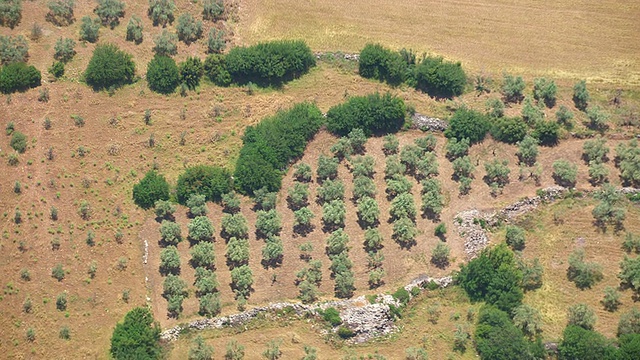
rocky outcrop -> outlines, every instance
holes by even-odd
[[[441,132],[445,131],[448,127],[448,123],[445,121],[438,118],[434,118],[424,115],[416,113],[411,117],[412,123],[412,127],[425,131],[434,131]]]

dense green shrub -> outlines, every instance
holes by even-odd
[[[100,19],[97,18],[93,19],[89,16],[84,16],[81,20],[79,35],[80,40],[85,41],[92,43],[97,42],[99,35],[100,23]]]
[[[464,107],[457,110],[449,120],[449,127],[444,134],[449,138],[454,138],[458,140],[469,139],[470,143],[472,144],[483,140],[490,127],[490,125],[484,114]]]
[[[52,64],[52,66],[47,71],[57,79],[63,76],[64,74],[65,68],[65,64],[61,62],[57,61]]]
[[[586,87],[586,80],[581,80],[574,85],[573,90],[573,101],[575,105],[579,110],[584,111],[587,109],[588,103],[590,99],[589,93]]]
[[[10,142],[11,149],[12,148],[19,153],[23,153],[26,151],[27,145],[27,136],[22,133],[18,131],[13,131]]]
[[[144,31],[143,24],[141,18],[134,14],[130,19],[127,25],[126,32],[126,40],[135,42],[135,44],[140,44],[143,40],[143,29]]]
[[[124,16],[124,11],[125,5],[123,1],[117,0],[97,0],[98,6],[94,9],[94,13],[100,17],[103,26],[108,26],[112,29],[119,24],[119,18]]]
[[[597,332],[573,325],[568,325],[563,332],[563,337],[558,347],[559,359],[564,360],[571,360],[575,359],[588,360],[615,359],[615,349],[604,336]]]
[[[117,48],[117,46],[110,44],[98,45],[95,49],[92,57],[84,73],[85,81],[95,89],[104,89],[118,87],[132,82],[135,72],[135,66],[131,55]]]
[[[46,20],[58,26],[67,26],[74,22],[74,14],[75,0],[51,0],[47,4],[49,11],[45,17]]]
[[[199,84],[204,72],[202,62],[199,58],[195,57],[188,57],[185,61],[180,64],[180,78],[182,82],[191,90],[195,89]]]
[[[526,136],[528,128],[526,123],[519,118],[515,117],[510,118],[508,117],[502,117],[504,118],[499,118],[494,121],[491,126],[491,134],[493,138],[499,141],[512,144],[521,141]]]
[[[160,329],[158,323],[154,321],[151,311],[147,308],[140,307],[132,310],[126,314],[123,322],[117,324],[112,334],[110,352],[114,359],[118,360],[131,359],[159,359],[161,355],[161,348],[159,343],[160,337]]]
[[[220,54],[211,54],[205,59],[204,66],[204,72],[208,79],[212,82],[220,86],[228,86],[232,81],[230,73],[226,70],[226,61],[224,56]]]
[[[534,98],[538,101],[542,101],[547,107],[551,108],[555,105],[556,101],[557,87],[553,80],[549,80],[545,78],[535,78],[534,81],[534,87],[533,92]]]
[[[520,250],[524,249],[525,245],[525,233],[524,229],[518,226],[514,225],[507,225],[505,238],[506,242],[512,249],[516,250]]]
[[[177,55],[177,42],[178,38],[176,34],[168,31],[165,28],[161,33],[153,37],[154,45],[153,50],[156,55],[167,56]]]
[[[280,188],[282,176],[281,171],[294,159],[301,156],[309,140],[313,138],[323,123],[322,114],[316,106],[308,103],[301,103],[286,111],[280,111],[272,117],[264,119],[258,125],[247,127],[243,139],[243,147],[240,152],[240,156],[237,162],[234,176],[237,190],[242,193],[252,194],[257,190],[266,186],[269,191],[276,191]]]
[[[463,93],[467,80],[466,75],[459,62],[455,63],[445,61],[440,57],[425,57],[420,64],[416,66],[413,74],[416,88],[425,92],[432,96],[449,98],[460,95]]]
[[[476,344],[476,348],[482,360],[496,360],[527,359],[542,358],[541,354],[533,354],[541,351],[535,349],[533,345],[526,340],[522,332],[512,322],[507,313],[491,306],[482,307],[478,316],[478,323],[474,335],[474,340]]]
[[[6,26],[12,29],[19,24],[22,18],[22,0],[3,0],[0,4],[0,26]]]
[[[403,100],[388,93],[381,95],[377,93],[364,96],[357,96],[351,97],[344,103],[332,107],[327,113],[327,127],[329,131],[342,136],[346,135],[354,129],[362,129],[367,136],[374,134],[380,134],[396,132],[403,126],[405,117],[405,106]]]
[[[522,278],[522,273],[516,265],[515,257],[506,244],[501,244],[491,248],[484,249],[477,258],[462,266],[456,280],[467,293],[472,301],[484,301],[506,311],[510,311],[521,303],[523,296],[523,292],[520,286]]]
[[[523,97],[523,92],[526,85],[522,77],[515,77],[508,74],[504,74],[503,84],[502,89],[502,93],[504,97],[506,102],[518,102],[522,101]]]
[[[149,63],[147,67],[147,81],[151,90],[163,94],[169,94],[174,92],[180,81],[180,76],[178,68],[175,61],[171,58],[166,56],[156,55]]]
[[[40,86],[41,82],[41,73],[33,66],[20,62],[11,63],[0,68],[0,92],[7,94],[17,91],[24,91],[34,87]]]
[[[149,0],[148,16],[152,19],[154,27],[160,25],[165,28],[167,24],[171,24],[174,20],[174,16],[173,12],[175,11],[176,7],[173,0]]]
[[[177,201],[181,204],[185,204],[192,194],[196,194],[205,195],[207,200],[217,202],[221,200],[222,195],[231,191],[232,187],[231,173],[223,168],[214,166],[198,165],[186,169],[184,173],[179,176],[176,187],[176,193]]]
[[[559,132],[559,124],[554,121],[547,121],[541,120],[536,122],[533,134],[532,133],[533,137],[537,139],[541,145],[552,146],[558,144]]]
[[[308,46],[302,41],[292,41],[285,40],[260,43],[249,47],[235,47],[226,55],[226,68],[235,82],[242,84],[250,82],[262,85],[278,85],[302,75],[315,65],[315,57]]]
[[[14,36],[8,35],[6,36],[0,35],[0,65],[4,65],[15,62],[26,62],[28,55],[28,45],[26,40],[24,36],[20,35]]]
[[[73,58],[76,53],[74,49],[75,45],[75,41],[69,38],[60,38],[56,40],[54,48],[54,59],[65,63],[69,61]]]
[[[380,81],[385,81],[393,85],[397,85],[403,82],[406,77],[409,64],[401,57],[399,53],[389,50],[378,44],[367,44],[361,51],[359,55],[359,73],[362,77],[376,79]]]
[[[202,21],[196,21],[193,16],[189,13],[182,13],[178,18],[178,23],[176,27],[176,31],[179,39],[188,45],[202,37]]]
[[[155,171],[149,171],[141,181],[133,187],[133,201],[139,206],[145,209],[151,208],[159,200],[169,200],[169,185],[163,175],[159,174]]]

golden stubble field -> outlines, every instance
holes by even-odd
[[[378,42],[396,49],[407,48],[439,55],[461,62],[465,67],[499,76],[504,71],[567,78],[585,78],[595,82],[610,82],[625,85],[640,85],[640,44],[637,40],[640,29],[640,3],[634,1],[612,0],[597,1],[579,0],[548,0],[528,1],[506,0],[480,1],[448,1],[426,0],[405,1],[389,0],[305,0],[248,0],[240,3],[240,22],[237,32],[241,42],[246,43],[282,38],[301,38],[306,40],[314,50],[357,52],[368,42]]]

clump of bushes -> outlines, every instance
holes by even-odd
[[[110,352],[115,360],[129,359],[132,357],[141,358],[156,359],[160,357],[162,350],[159,342],[160,338],[160,329],[159,324],[155,321],[151,312],[148,308],[139,307],[132,310],[126,314],[123,322],[117,324],[112,334]]]
[[[178,23],[176,27],[177,34],[179,39],[188,45],[202,37],[202,21],[196,21],[192,15],[188,13],[182,13],[178,18]]]
[[[22,0],[4,0],[0,5],[0,25],[8,27],[12,29],[19,24],[22,18]]]
[[[11,63],[0,68],[0,92],[7,94],[19,91],[24,91],[41,85],[41,73],[34,66],[26,64],[22,62],[14,62],[16,63]]]
[[[156,55],[149,63],[147,67],[147,79],[150,89],[153,91],[164,94],[169,94],[174,92],[180,81],[180,76],[178,67],[173,59],[166,56]]]
[[[135,42],[135,44],[140,44],[143,40],[143,26],[141,18],[134,14],[130,19],[127,25],[126,32],[126,40]]]
[[[79,32],[80,36],[80,40],[85,41],[92,43],[97,42],[99,35],[100,23],[100,19],[93,19],[89,16],[85,16],[81,19],[81,23]]]
[[[84,73],[85,81],[96,90],[114,88],[116,88],[133,82],[133,78],[135,74],[135,66],[131,55],[121,50],[117,46],[110,44],[98,45],[94,51],[91,59]]]
[[[152,19],[154,27],[160,25],[165,28],[167,24],[170,24],[175,20],[173,12],[175,11],[176,7],[173,0],[149,0],[148,16]]]
[[[235,82],[242,84],[251,82],[262,85],[277,85],[298,77],[305,73],[316,64],[315,57],[308,46],[302,41],[274,41],[261,43],[248,47],[235,47],[225,56],[226,68]]]
[[[23,35],[12,36],[10,35],[6,36],[0,35],[0,65],[4,65],[15,62],[26,62],[28,55],[28,45],[26,40]]]
[[[349,98],[345,103],[334,106],[327,113],[327,126],[328,130],[338,135],[345,136],[355,129],[362,129],[366,135],[390,133],[397,132],[403,126],[405,117],[405,105],[403,100],[388,93],[381,95],[377,93],[364,96],[357,96]]]
[[[164,176],[154,171],[149,171],[141,181],[133,187],[133,201],[139,206],[145,209],[153,207],[158,200],[169,200],[169,186]]]
[[[449,127],[444,134],[449,138],[454,138],[459,141],[463,139],[468,139],[472,144],[483,140],[490,127],[490,125],[485,115],[479,112],[463,107],[456,111],[449,121]]]
[[[230,192],[232,188],[232,181],[230,172],[224,168],[204,165],[198,165],[186,169],[184,173],[179,176],[176,187],[176,193],[177,201],[181,204],[185,204],[192,194],[197,194],[204,195],[208,201],[212,201],[216,202],[221,200],[223,194]]]
[[[281,171],[288,165],[290,161],[302,155],[307,143],[317,132],[324,121],[321,112],[315,105],[307,103],[301,103],[286,111],[281,111],[272,117],[265,119],[255,126],[251,126],[246,129],[243,138],[243,147],[240,152],[240,156],[236,164],[236,169],[234,175],[236,188],[240,193],[251,194],[265,186],[270,192],[280,190],[282,175]]]

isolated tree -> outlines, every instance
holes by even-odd
[[[169,245],[176,245],[182,241],[181,230],[180,225],[172,221],[163,220],[160,228],[161,238],[163,243]]]
[[[98,6],[94,9],[94,13],[100,17],[103,26],[108,26],[112,29],[119,24],[119,18],[124,16],[124,11],[125,5],[123,1],[117,0],[97,0]]]
[[[441,192],[441,186],[439,181],[435,179],[427,179],[427,180],[422,181],[423,190],[422,188],[422,205],[421,209],[423,213],[429,218],[434,219],[438,218],[444,206],[444,198]]]
[[[126,33],[126,41],[132,41],[136,44],[142,43],[143,39],[143,30],[144,30],[141,18],[136,15],[133,15],[127,24]]]
[[[412,194],[410,193],[402,193],[392,200],[390,210],[390,214],[393,219],[407,218],[414,219],[417,213]]]
[[[582,156],[586,163],[595,162],[599,163],[601,162],[605,162],[610,149],[606,145],[606,139],[600,136],[598,136],[592,140],[586,141],[583,146],[583,154]]]
[[[586,110],[590,99],[589,93],[586,86],[586,80],[582,80],[574,85],[573,90],[573,101],[575,105],[579,110],[584,111]]]
[[[240,360],[244,359],[245,351],[245,349],[243,345],[238,344],[236,340],[232,339],[228,344],[227,342],[226,349],[224,359],[227,360]]]
[[[595,314],[591,308],[585,304],[576,304],[569,307],[568,312],[568,324],[578,326],[583,328],[587,330],[592,330],[597,318]]]
[[[375,171],[374,167],[376,162],[372,156],[367,155],[365,156],[358,156],[351,158],[351,166],[352,166],[351,170],[354,177],[373,177]]]
[[[416,165],[415,172],[416,179],[419,180],[436,176],[439,174],[437,158],[435,154],[431,152],[428,152],[423,155]]]
[[[231,270],[231,275],[232,287],[237,298],[242,297],[247,298],[250,294],[252,288],[253,280],[252,272],[248,265],[242,265]]]
[[[153,37],[154,45],[153,50],[156,55],[161,56],[171,56],[177,54],[177,42],[178,38],[176,34],[170,32],[165,29],[159,34]]]
[[[19,153],[23,153],[26,151],[27,147],[27,136],[22,133],[18,131],[13,131],[10,142],[11,149],[12,148]]]
[[[497,98],[489,98],[485,103],[485,107],[487,115],[495,119],[500,118],[504,116],[504,111],[505,107],[504,103],[501,99]]]
[[[593,130],[598,131],[602,133],[609,127],[608,123],[609,115],[602,111],[602,109],[598,106],[593,107],[589,107],[586,112],[588,121],[587,126]]]
[[[221,220],[221,224],[222,232],[226,238],[246,238],[248,235],[248,224],[246,218],[242,214],[238,213],[239,214],[225,214]]]
[[[386,179],[387,187],[386,191],[389,197],[395,197],[401,194],[410,193],[412,188],[412,184],[404,175],[396,174],[391,178]]]
[[[276,203],[277,199],[277,192],[271,192],[266,188],[262,188],[254,191],[254,196],[255,208],[266,211],[275,208]]]
[[[617,332],[617,336],[621,337],[628,334],[640,334],[640,311],[637,307],[633,307],[628,311],[622,314],[619,321]]]
[[[531,262],[527,261],[523,259],[518,259],[517,264],[518,269],[522,272],[522,279],[521,284],[522,288],[526,291],[538,289],[542,286],[542,280],[544,269],[538,258],[534,258]]]
[[[523,119],[527,124],[532,125],[538,122],[543,120],[545,115],[541,107],[537,104],[529,97],[525,97],[523,106],[521,114]]]
[[[376,251],[380,250],[383,246],[383,238],[380,232],[377,228],[370,228],[365,231],[365,241],[364,246],[366,251]]]
[[[334,288],[336,297],[341,298],[348,298],[352,297],[355,290],[355,285],[354,287],[355,279],[352,270],[347,270],[339,272],[335,276],[335,283]]]
[[[637,187],[640,186],[640,149],[637,139],[634,139],[626,144],[624,143],[619,144],[616,148],[616,159],[620,172],[620,176],[625,186],[633,186]]]
[[[226,213],[233,214],[239,213],[241,205],[241,200],[239,196],[234,192],[232,191],[222,195],[221,199],[221,203],[223,207],[223,211]]]
[[[299,233],[305,233],[311,230],[312,225],[311,222],[315,216],[311,210],[307,207],[303,207],[298,210],[294,211],[294,229]]]
[[[179,39],[188,45],[196,41],[202,37],[202,25],[203,25],[201,21],[196,21],[193,16],[189,13],[182,13],[178,18],[178,23],[176,27],[177,34]]]
[[[152,19],[154,27],[160,25],[165,28],[167,24],[171,24],[174,20],[174,12],[176,7],[173,0],[149,0],[148,16]]]
[[[640,257],[632,258],[626,255],[620,265],[620,272],[617,277],[621,280],[621,285],[624,287],[633,289],[636,293],[640,293]]]
[[[559,133],[559,126],[557,122],[553,121],[548,121],[540,120],[535,123],[535,127],[532,136],[538,140],[541,145],[549,146],[553,146],[558,143]]]
[[[19,24],[22,18],[22,0],[5,0],[0,3],[0,26],[6,26],[12,29]]]
[[[283,253],[284,252],[282,240],[276,236],[271,236],[266,239],[265,244],[262,250],[263,265],[268,266],[275,267],[282,263]]]
[[[191,240],[194,242],[207,241],[211,240],[213,238],[214,230],[213,226],[210,220],[205,216],[197,216],[189,222],[188,226],[189,238]]]
[[[440,268],[446,268],[449,263],[449,259],[450,251],[449,247],[445,242],[439,241],[435,248],[432,251],[431,258],[431,262],[435,265]]]
[[[590,288],[603,279],[602,267],[598,264],[594,262],[588,262],[584,261],[585,253],[584,249],[580,248],[575,250],[570,254],[568,262],[569,266],[567,270],[567,276],[569,280],[574,282],[578,288],[583,289]]]
[[[495,159],[491,162],[485,163],[485,169],[486,173],[485,180],[489,186],[493,187],[494,186],[501,188],[507,184],[509,180],[510,169],[508,167],[508,161]]]
[[[574,187],[576,182],[577,174],[577,166],[566,160],[562,159],[554,162],[553,165],[553,176],[557,184],[561,186],[568,187]]]
[[[349,237],[345,231],[341,229],[337,229],[331,233],[327,239],[326,251],[330,258],[336,255],[343,254],[341,253],[346,252],[350,249],[347,245],[349,241]]]
[[[455,159],[452,164],[454,173],[453,171],[454,178],[459,180],[463,178],[472,178],[475,167],[470,160],[469,156],[465,156],[460,158]]]
[[[356,200],[360,199],[364,197],[375,197],[376,191],[375,184],[371,178],[359,176],[354,179],[353,184],[353,198]]]
[[[176,247],[171,245],[161,250],[160,255],[160,272],[163,274],[173,274],[175,275],[180,273],[180,257]]]
[[[617,229],[621,229],[623,226],[623,222],[626,216],[626,208],[620,204],[623,197],[615,188],[615,187],[609,184],[605,184],[600,191],[596,192],[593,197],[600,201],[599,202],[592,211],[592,213],[598,225],[602,227],[606,226],[606,224],[613,224]]]
[[[89,16],[85,16],[81,18],[81,23],[79,33],[80,34],[79,39],[82,41],[86,41],[90,43],[94,43],[97,42],[99,36],[100,22],[100,18],[93,19]]]

